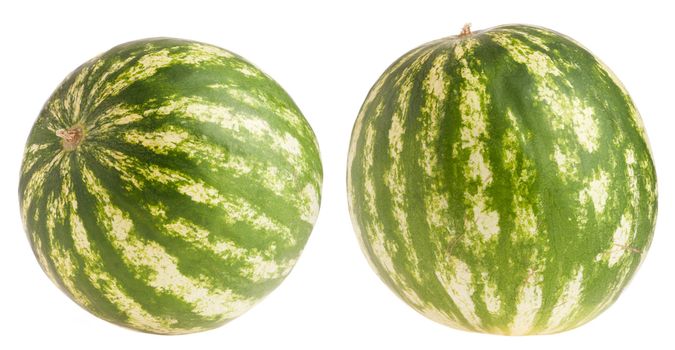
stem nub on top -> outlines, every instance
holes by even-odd
[[[61,138],[63,146],[65,150],[70,151],[75,150],[82,141],[84,137],[84,130],[81,126],[77,125],[67,129],[60,129],[55,132],[57,136]]]
[[[472,34],[471,29],[471,23],[466,23],[462,28],[461,33],[460,31],[459,37],[463,37],[468,36]]]

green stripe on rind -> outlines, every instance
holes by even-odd
[[[570,39],[546,29],[524,26],[502,26],[463,37],[451,37],[426,44],[404,55],[383,73],[365,100],[353,129],[347,167],[348,198],[353,224],[366,256],[385,283],[415,309],[430,318],[453,327],[500,334],[555,333],[581,325],[596,316],[614,302],[643,259],[653,233],[656,211],[656,179],[648,144],[638,112],[614,75],[598,60]]]
[[[22,217],[32,248],[42,268],[70,297],[92,313],[111,322],[147,332],[167,334],[186,333],[213,328],[238,316],[271,292],[289,273],[301,252],[319,212],[322,170],[316,137],[293,101],[273,80],[239,56],[211,45],[175,39],[148,39],[121,45],[87,62],[69,75],[46,103],[29,136],[22,166],[19,193]],[[75,151],[65,151],[56,131],[82,125],[85,137]]]

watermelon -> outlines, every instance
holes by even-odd
[[[347,182],[351,219],[362,249],[378,276],[407,304],[430,319],[455,328],[478,332],[513,335],[556,333],[582,325],[598,315],[615,301],[643,260],[652,238],[657,210],[656,174],[641,118],[623,85],[601,61],[568,37],[547,29],[522,25],[508,25],[471,33],[467,26],[460,35],[429,42],[403,55],[382,74],[367,96],[353,128],[348,159]]]
[[[79,305],[100,318],[125,327],[158,334],[180,334],[212,329],[242,314],[268,294],[289,274],[308,239],[319,210],[322,169],[314,133],[288,94],[268,76],[241,57],[226,50],[202,43],[168,38],[157,38],[124,43],[83,64],[67,77],[48,100],[31,130],[26,144],[19,185],[20,208],[25,230],[38,262],[49,278]]]

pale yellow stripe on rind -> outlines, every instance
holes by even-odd
[[[610,180],[608,175],[604,170],[596,171],[590,180],[586,181],[585,188],[579,192],[579,202],[583,205],[590,201],[592,204],[597,214],[603,213],[605,207],[609,196],[608,192],[610,183]]]
[[[385,71],[372,88],[362,106],[355,122],[349,149],[347,165],[347,184],[349,205],[353,228],[356,234],[359,244],[364,252],[371,249],[374,254],[364,254],[374,271],[379,271],[378,265],[382,266],[386,273],[383,278],[387,276],[392,277],[394,281],[400,288],[402,296],[408,302],[421,308],[425,307],[414,292],[402,279],[396,277],[393,261],[389,251],[395,252],[398,248],[395,244],[386,241],[383,226],[375,221],[364,223],[364,233],[359,225],[356,203],[365,200],[365,208],[362,209],[377,217],[374,189],[375,185],[371,176],[364,176],[365,180],[363,198],[357,198],[357,194],[353,189],[352,176],[354,160],[359,146],[358,142],[365,128],[363,151],[363,171],[365,175],[371,171],[373,163],[374,137],[373,121],[381,116],[384,106],[383,101],[379,102],[372,115],[366,115],[366,111],[370,109],[373,102],[377,99],[384,84],[392,78],[392,74],[420,52],[426,49],[424,45],[409,52],[402,57],[392,66]],[[368,239],[368,245],[364,240],[366,234]],[[440,314],[437,311],[434,315]],[[379,264],[375,264],[376,259]]]
[[[448,196],[444,191],[440,191],[437,178],[441,173],[436,146],[439,141],[440,122],[445,114],[446,84],[448,78],[443,68],[448,59],[447,55],[441,54],[435,57],[429,73],[423,82],[423,88],[427,97],[422,108],[422,114],[429,116],[421,121],[425,126],[417,137],[422,151],[420,163],[426,175],[429,188],[425,193],[425,210],[427,223],[432,230],[441,230],[440,235],[446,235],[449,225],[449,218],[446,212],[449,205]],[[441,247],[441,252],[446,248]]]
[[[610,246],[596,256],[595,261],[605,261],[610,268],[618,264],[622,257],[632,254],[641,252],[632,246],[633,241],[637,233],[637,223],[634,223],[634,215],[630,212],[639,210],[640,202],[640,194],[636,172],[637,163],[633,148],[627,148],[625,151],[626,171],[628,179],[628,187],[630,194],[630,209],[621,216],[612,236],[612,240]]]
[[[625,86],[619,79],[611,69],[602,61],[596,58],[595,58],[599,69],[607,74],[607,75],[613,82],[621,91],[624,97],[627,106],[630,112],[630,116],[633,120],[635,126],[642,139],[644,139],[650,154],[652,154],[651,146],[649,140],[642,118],[639,112],[636,108]]]
[[[526,65],[528,70],[540,77],[544,77],[547,75],[559,76],[563,74],[552,60],[547,53],[531,48],[528,44],[521,41],[512,35],[511,35],[506,32],[500,31],[498,32],[485,33],[501,46],[509,51],[509,53],[515,61]],[[518,34],[522,34],[520,31]]]
[[[50,263],[45,253],[47,250],[40,237],[34,232],[28,230],[25,232],[30,232],[29,236],[32,241],[33,245],[33,250],[42,269],[47,275],[50,280],[56,285],[58,285],[58,280],[52,269],[50,267]]]
[[[600,130],[592,108],[584,103],[576,96],[571,96],[558,90],[557,86],[562,82],[566,82],[569,88],[573,88],[565,81],[560,78],[562,73],[557,67],[558,62],[546,53],[535,50],[526,44],[505,33],[496,32],[488,34],[495,42],[508,51],[510,56],[517,62],[523,64],[535,77],[537,88],[537,99],[547,104],[549,108],[556,118],[547,118],[554,129],[559,130],[571,128],[579,143],[587,152],[592,153],[599,147]]]
[[[25,176],[27,172],[31,169],[40,157],[45,155],[40,153],[45,149],[53,145],[52,143],[45,143],[43,144],[33,144],[27,145],[24,151],[21,173],[22,176]],[[54,156],[56,153],[54,151]]]
[[[256,116],[242,111],[235,111],[233,108],[221,105],[211,104],[198,97],[184,97],[172,101],[154,110],[147,110],[145,114],[160,117],[170,114],[202,122],[215,124],[222,128],[233,132],[232,137],[243,142],[253,142],[250,136],[240,133],[245,132],[250,134],[264,144],[270,143],[269,152],[277,152],[287,156],[287,161],[297,170],[301,170],[303,150],[297,138],[286,132],[273,128],[267,121]]]
[[[420,120],[423,126],[416,139],[420,146],[422,153],[419,163],[426,176],[424,182],[426,187],[425,194],[425,205],[426,221],[432,231],[431,235],[439,238],[432,240],[436,243],[434,248],[436,256],[445,261],[448,247],[455,238],[455,234],[450,228],[449,216],[446,212],[449,206],[448,196],[444,191],[440,191],[438,177],[441,173],[439,161],[436,147],[440,137],[440,123],[445,113],[445,104],[447,84],[449,78],[446,74],[444,68],[449,56],[445,54],[438,54],[433,60],[429,72],[423,81],[422,86],[426,97],[421,110],[423,116]],[[456,316],[428,302],[424,302],[419,304],[419,312],[431,319],[443,324],[448,324],[460,329],[466,329],[466,326],[458,322]],[[443,268],[444,264],[440,264],[439,269]]]
[[[81,109],[85,103],[83,100],[85,83],[90,70],[90,66],[84,66],[77,75],[76,75],[70,85],[69,85],[64,97],[64,101],[65,117],[68,121],[68,125],[64,126],[71,126],[81,122],[84,116],[81,113]]]
[[[523,126],[520,119],[509,108],[506,113],[509,124],[503,139],[503,166],[510,174],[512,186],[513,199],[511,204],[514,215],[514,229],[511,236],[511,240],[514,247],[530,250],[532,246],[546,247],[546,235],[539,226],[535,211],[537,200],[533,204],[530,195],[530,187],[534,182],[536,171],[533,160],[526,154],[522,152],[522,148],[528,141],[531,135]],[[542,284],[546,261],[539,250],[534,250],[526,263],[528,267],[527,276],[517,288],[517,295],[515,299],[516,313],[507,328],[500,331],[507,334],[518,335],[536,333],[534,326],[543,302]]]
[[[243,276],[255,282],[259,282],[270,279],[283,278],[288,274],[295,263],[296,259],[286,259],[278,262],[273,259],[276,249],[274,245],[270,246],[267,250],[260,252],[254,249],[247,249],[237,246],[234,242],[221,238],[210,238],[210,232],[183,218],[168,222],[163,225],[169,234],[180,238],[203,250],[210,251],[224,259],[233,259],[242,261],[246,264],[241,271]]]
[[[261,211],[243,198],[232,196],[227,196],[220,194],[218,190],[200,181],[192,181],[191,179],[189,183],[179,184],[177,188],[178,192],[189,196],[193,201],[223,208],[228,214],[223,219],[227,222],[231,223],[240,222],[245,222],[249,224],[258,231],[275,233],[291,245],[295,245],[297,243],[289,228],[279,223]]]
[[[498,32],[506,33],[510,33],[518,35],[524,37],[528,41],[537,45],[544,51],[548,51],[551,49],[546,44],[543,39],[526,31],[519,30],[514,28],[500,28]]]
[[[392,282],[396,285],[402,298],[414,305],[419,305],[421,301],[417,294],[397,272],[392,256],[401,248],[393,241],[387,239],[382,223],[375,219],[366,224],[365,230],[368,237],[369,246],[374,256],[367,256],[372,266],[377,267],[372,259],[376,260],[384,270],[383,278],[391,278]],[[375,131],[373,124],[368,124],[366,130],[364,150],[363,167],[365,173],[371,172],[374,161],[374,155],[375,149],[374,145]],[[365,176],[365,193],[366,209],[372,218],[378,218],[376,199],[375,196],[375,182],[372,176]],[[376,271],[380,270],[376,267]]]
[[[116,104],[107,108],[93,119],[88,121],[85,126],[85,138],[97,138],[102,136],[105,137],[117,126],[127,124],[133,121],[142,119],[142,116],[134,112],[131,107],[123,104]],[[123,121],[119,125],[118,121]]]
[[[496,285],[493,281],[491,281],[487,272],[481,272],[481,280],[483,288],[483,293],[482,297],[484,302],[487,309],[491,314],[496,315],[500,312],[502,304],[500,295],[498,293]]]
[[[287,169],[280,168],[269,163],[245,158],[232,153],[226,153],[220,148],[203,141],[199,138],[190,135],[185,131],[175,127],[169,127],[151,132],[143,132],[136,130],[131,130],[124,134],[123,138],[128,143],[141,145],[151,151],[158,154],[167,154],[174,151],[185,154],[191,159],[198,163],[207,165],[212,171],[225,170],[232,175],[240,177],[246,176],[247,181],[253,181],[257,183],[263,188],[267,189],[292,204],[300,213],[300,218],[307,223],[313,224],[318,216],[319,206],[319,194],[314,185],[308,183],[298,191],[300,185],[292,172]]]
[[[619,262],[621,258],[628,254],[635,253],[639,253],[639,251],[631,246],[632,241],[634,238],[636,228],[632,221],[632,216],[628,213],[624,213],[621,217],[612,236],[612,239],[608,248],[596,255],[595,261],[603,261],[607,263],[608,267],[614,267]]]
[[[379,95],[384,83],[388,81],[392,74],[404,64],[408,62],[410,58],[416,55],[421,51],[425,49],[425,47],[421,46],[409,52],[399,59],[393,66],[388,68],[377,81],[368,94],[361,108],[354,124],[351,141],[349,147],[347,166],[347,170],[348,192],[351,194],[351,177],[353,160],[357,153],[358,140],[362,133],[363,126],[366,121],[366,116],[365,112],[370,108],[373,102]],[[376,111],[375,116],[370,116],[368,122],[372,122],[381,112],[382,107],[378,106],[379,112]],[[350,194],[350,196],[348,196],[350,201],[354,200]],[[352,215],[352,218],[356,218],[356,215]],[[354,230],[359,230],[356,226]],[[350,207],[354,207],[352,204]]]
[[[388,133],[389,142],[388,153],[392,161],[392,167],[385,172],[384,181],[392,194],[394,215],[399,223],[399,231],[405,245],[396,245],[382,237],[385,242],[382,247],[386,251],[380,251],[380,254],[387,254],[387,259],[391,260],[393,270],[395,269],[390,253],[403,249],[410,262],[409,271],[417,281],[422,281],[418,268],[419,260],[413,246],[405,210],[405,179],[399,158],[403,145],[402,136],[405,131],[403,126],[408,99],[412,88],[412,78],[421,68],[431,54],[432,50],[427,50],[408,62],[407,66],[394,82],[394,86],[400,88],[396,111],[392,117],[392,124]],[[421,306],[423,302],[407,281],[400,277],[394,279],[402,298],[412,305]],[[375,184],[367,183],[369,194],[374,198],[374,187],[369,186]],[[371,215],[377,215],[371,205]],[[364,167],[364,172],[368,172],[369,168]],[[370,154],[371,159],[374,154]]]
[[[223,221],[232,224],[238,222],[244,222],[250,225],[255,229],[269,234],[273,234],[282,239],[290,245],[295,245],[297,242],[289,228],[262,212],[254,205],[243,198],[227,194],[220,193],[217,189],[201,181],[194,180],[177,171],[163,168],[153,164],[146,164],[142,165],[136,160],[120,152],[107,149],[99,149],[93,154],[98,154],[97,159],[108,167],[117,171],[130,183],[140,186],[147,182],[156,182],[164,184],[175,184],[178,192],[184,194],[194,201],[223,209],[227,214],[222,217]]]
[[[33,172],[29,177],[24,188],[23,195],[23,200],[21,205],[22,211],[22,220],[25,224],[27,221],[28,210],[31,203],[35,200],[41,198],[47,174],[53,170],[55,166],[61,162],[65,154],[63,151],[55,154],[53,159],[41,168]]]
[[[133,144],[139,144],[157,154],[167,154],[169,150],[175,149],[177,145],[185,140],[190,136],[186,131],[179,131],[169,130],[157,131],[150,133],[144,133],[137,130],[130,130],[124,133],[123,138],[125,141]]]
[[[263,91],[251,87],[243,88],[235,83],[226,82],[222,83],[217,83],[208,85],[209,88],[223,91],[241,103],[253,109],[270,111],[276,117],[288,122],[298,130],[302,130],[307,128],[306,122],[300,113],[289,106],[288,107],[275,101]],[[316,148],[318,149],[318,144],[314,138]]]
[[[419,264],[419,260],[415,251],[407,218],[406,178],[401,159],[401,154],[403,150],[403,136],[405,132],[404,124],[406,119],[408,105],[413,81],[411,75],[408,80],[402,81],[397,101],[398,106],[392,117],[392,121],[391,126],[388,132],[388,152],[391,166],[385,171],[384,178],[384,182],[389,190],[391,196],[393,215],[398,225],[398,231],[404,243],[401,249],[403,249],[410,265],[408,269],[416,280],[417,282],[421,282],[421,276],[418,268]]]
[[[577,173],[579,168],[580,160],[579,154],[575,152],[571,152],[567,147],[560,147],[564,145],[556,144],[554,147],[554,152],[552,156],[552,160],[557,164],[559,171],[563,180],[572,179],[576,179],[578,175]]]
[[[110,96],[111,91],[107,90],[110,86],[110,76],[119,72],[123,68],[127,66],[131,60],[135,59],[135,56],[130,56],[123,60],[117,60],[111,63],[104,73],[103,71],[92,86],[87,97],[87,105],[89,111],[96,109],[102,101]],[[109,62],[99,57],[93,59],[95,62],[92,68],[92,73],[97,72],[104,64]],[[103,92],[100,90],[105,88]]]
[[[158,181],[157,179],[150,176],[148,174],[147,164],[143,164],[135,159],[131,158],[120,152],[98,147],[90,149],[90,154],[103,165],[110,169],[116,171],[122,181],[123,181],[125,189],[130,191],[135,190],[142,190],[149,179],[153,181]]]
[[[176,53],[172,56],[181,63],[194,65],[198,65],[204,63],[217,63],[226,60],[229,62],[236,57],[231,52],[211,45],[199,43],[190,43],[187,51]],[[240,62],[242,61],[236,60]]]
[[[615,301],[618,294],[622,291],[625,284],[627,280],[631,274],[631,266],[625,266],[619,270],[616,277],[607,288],[607,290],[612,291],[606,295],[602,301],[595,307],[593,311],[589,312],[585,317],[577,322],[576,325],[580,325],[585,323],[593,319],[605,310]]]
[[[347,186],[348,198],[351,220],[353,228],[362,251],[366,252],[367,246],[364,239],[364,234],[370,235],[370,228],[365,228],[365,233],[361,230],[361,226],[358,221],[358,217],[356,203],[361,199],[367,202],[367,197],[369,196],[368,189],[363,193],[363,198],[357,198],[357,193],[353,190],[352,177],[352,167],[355,154],[357,141],[361,132],[362,123],[357,118],[353,133],[348,157],[347,172]],[[366,127],[365,142],[364,149],[369,149],[373,147],[372,140],[368,140],[368,127]],[[378,269],[370,254],[365,254],[366,259],[373,270],[377,271]],[[382,102],[377,106],[375,114],[372,118],[375,119],[381,115],[383,108]],[[368,169],[365,165],[372,166],[372,159],[369,164],[364,157],[364,170]],[[361,210],[369,210],[369,206]],[[362,107],[361,113],[364,112]],[[364,226],[369,223],[364,223]]]
[[[47,129],[51,131],[55,131],[70,126],[70,122],[67,115],[67,112],[65,111],[64,100],[59,98],[49,99],[46,109],[49,115],[45,117],[47,124]]]
[[[70,224],[75,250],[82,260],[83,264],[82,268],[90,283],[96,288],[121,312],[125,314],[128,318],[125,322],[137,329],[159,333],[182,333],[186,330],[175,329],[171,326],[178,321],[171,319],[162,318],[150,314],[141,305],[125,292],[123,287],[119,283],[111,274],[104,270],[102,258],[93,248],[78,212],[78,203],[71,185],[71,191],[65,198],[69,204],[70,214]],[[105,318],[105,315],[100,315]]]
[[[520,240],[525,240],[534,239],[539,230],[537,220],[531,200],[527,197],[529,194],[529,185],[532,183],[535,176],[534,161],[522,152],[522,145],[527,143],[529,134],[523,131],[519,120],[510,109],[507,112],[507,118],[510,124],[510,128],[505,131],[505,135],[503,139],[503,165],[511,174],[511,178],[513,189],[513,201],[515,232],[514,238]],[[517,160],[517,154],[520,154],[520,161]]]
[[[472,208],[465,221],[465,230],[471,234],[480,234],[483,240],[489,240],[497,236],[499,232],[499,215],[497,211],[489,208],[487,190],[492,182],[492,172],[487,160],[487,149],[482,139],[488,138],[487,129],[488,121],[486,107],[489,102],[489,97],[485,90],[485,86],[476,72],[470,68],[465,54],[476,44],[473,39],[465,39],[457,44],[454,51],[455,59],[459,64],[462,80],[460,92],[460,103],[459,108],[462,120],[460,131],[461,149],[470,152],[467,170],[465,176],[467,182],[476,185],[476,191],[465,193],[465,200]]]
[[[528,334],[534,330],[532,330],[537,314],[540,310],[543,298],[542,289],[540,285],[542,280],[540,275],[538,280],[534,278],[528,278],[527,283],[521,287],[516,308],[516,315],[513,321],[509,326],[510,335],[523,335]]]
[[[300,193],[300,197],[304,200],[304,204],[301,208],[301,212],[300,219],[312,225],[316,222],[319,213],[320,207],[320,199],[319,190],[315,186],[311,184],[307,184]]]
[[[148,284],[159,291],[172,294],[190,304],[194,312],[206,318],[222,320],[236,317],[250,308],[257,300],[238,295],[229,290],[221,290],[210,285],[201,279],[192,279],[182,274],[178,268],[176,259],[167,253],[164,248],[155,242],[143,240],[136,235],[133,223],[124,212],[112,204],[110,196],[100,182],[87,167],[83,165],[82,170],[83,178],[86,188],[97,199],[98,220],[105,228],[106,235],[115,249],[121,253],[124,261],[138,273],[142,271],[150,272]]]
[[[516,313],[512,321],[508,327],[508,334],[515,335],[524,335],[538,332],[534,328],[537,317],[543,303],[543,295],[542,284],[544,280],[543,272],[546,261],[536,249],[532,255],[530,261],[530,267],[528,271],[528,275],[524,282],[518,289],[518,295],[516,301]]]
[[[631,233],[631,222],[626,215],[622,215],[619,225],[615,231],[612,238],[612,243],[613,245],[610,251],[607,261],[609,267],[614,266],[625,253],[630,249],[629,245],[632,237]]]
[[[482,330],[482,324],[481,320],[476,313],[473,297],[475,292],[473,277],[470,267],[463,261],[454,257],[450,257],[448,262],[445,264],[443,269],[438,269],[435,273],[437,279],[445,289],[448,295],[452,300],[459,311],[463,316],[473,330]],[[445,323],[456,323],[454,319]]]
[[[366,232],[374,257],[385,271],[387,276],[389,276],[397,282],[398,280],[391,253],[397,251],[398,247],[394,242],[387,240],[382,223],[377,220],[378,215],[375,194],[375,182],[372,176],[364,175],[365,185],[365,194],[366,210],[373,219],[366,223]],[[365,139],[363,163],[364,174],[369,174],[372,170],[375,149],[374,145],[375,131],[373,124],[368,124],[365,131]]]
[[[67,234],[63,231],[55,232],[56,224],[64,224],[66,215],[65,206],[65,196],[68,196],[70,192],[70,184],[71,180],[68,172],[63,170],[67,170],[67,162],[60,162],[60,169],[63,174],[61,180],[62,181],[61,188],[57,191],[50,193],[46,203],[46,215],[45,220],[49,245],[48,255],[52,260],[55,271],[59,278],[63,287],[79,305],[86,307],[90,304],[90,300],[78,289],[75,282],[79,269],[75,262],[75,258],[70,251],[66,250],[57,240],[57,236]]]
[[[583,281],[584,271],[583,266],[579,266],[564,286],[562,292],[558,298],[551,312],[551,315],[547,323],[545,332],[549,332],[553,333],[563,329],[561,328],[565,326],[564,322],[572,317],[575,311],[579,309],[581,299],[583,295]]]
[[[93,104],[92,109],[97,107],[106,99],[116,95],[123,90],[134,83],[148,78],[152,76],[159,70],[172,64],[173,60],[168,49],[157,50],[159,51],[144,52],[133,66],[129,67],[120,74],[113,81],[107,81],[102,90],[96,97]]]
[[[172,48],[166,48],[159,50],[155,50],[153,43],[148,43],[145,50],[141,51],[138,55],[130,57],[122,61],[115,62],[111,68],[103,75],[102,80],[107,83],[102,86],[94,85],[91,97],[96,97],[92,108],[96,108],[104,100],[117,94],[134,83],[148,78],[156,74],[158,70],[176,64],[199,65],[205,62],[212,63],[217,63],[224,59],[230,59],[234,56],[230,53],[222,49],[208,45],[197,43],[191,43],[186,50],[181,50],[177,52],[172,52]],[[120,71],[124,66],[127,66],[125,70],[111,82],[105,78],[109,74]],[[135,57],[139,60],[128,68],[127,64]]]

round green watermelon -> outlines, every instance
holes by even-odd
[[[101,319],[142,331],[163,334],[189,333],[214,328],[242,314],[271,292],[290,272],[305,245],[319,211],[322,170],[317,142],[309,125],[286,92],[268,76],[237,55],[223,49],[197,42],[159,37],[122,44],[83,64],[68,76],[47,101],[28,137],[21,172],[19,192],[22,219],[35,256],[50,279],[78,304]]]
[[[428,318],[459,329],[496,334],[537,334],[562,332],[590,321],[614,302],[640,265],[652,240],[657,209],[656,176],[645,132],[639,114],[624,87],[605,65],[573,40],[548,29],[521,25],[509,25],[471,33],[466,27],[461,35],[433,41],[408,52],[389,67],[370,91],[355,122],[349,151],[347,176],[349,204],[354,228],[369,262],[384,282],[409,305]]]

